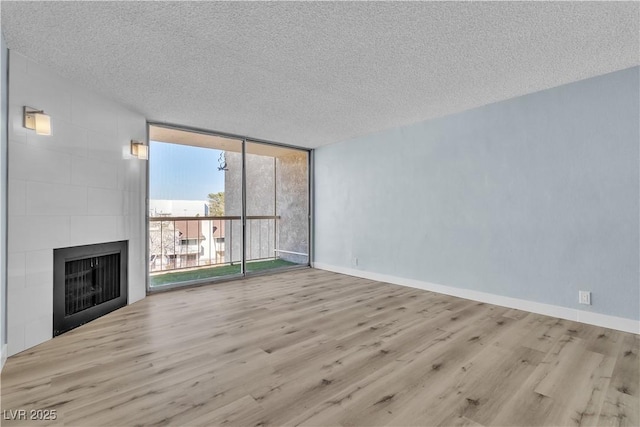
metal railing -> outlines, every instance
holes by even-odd
[[[240,216],[223,216],[197,217],[149,217],[149,270],[150,274],[176,270],[192,269],[207,266],[214,266],[240,264],[242,260],[242,221]],[[266,216],[246,216],[246,251],[247,261],[274,259],[278,258],[278,223],[280,216],[264,215]]]

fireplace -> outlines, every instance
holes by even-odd
[[[127,301],[127,241],[119,241],[106,243],[54,249],[54,283],[53,306],[53,333],[54,337],[126,305]]]

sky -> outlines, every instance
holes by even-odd
[[[220,150],[210,149],[191,146],[150,141],[149,160],[149,199],[187,200],[207,200],[209,193],[224,191],[224,171],[218,171]]]

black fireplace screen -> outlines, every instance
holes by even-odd
[[[54,249],[54,326],[53,335],[55,336],[95,319],[118,308],[125,306],[127,301],[126,271],[127,249],[127,241],[100,244],[58,249]]]
[[[65,315],[68,316],[113,299],[120,296],[119,280],[120,276],[120,253],[106,255],[65,262]]]

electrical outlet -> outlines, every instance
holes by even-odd
[[[358,266],[358,259],[357,257],[353,257],[352,262],[353,266]]]
[[[591,305],[591,293],[588,291],[579,291],[579,302],[580,304]]]

